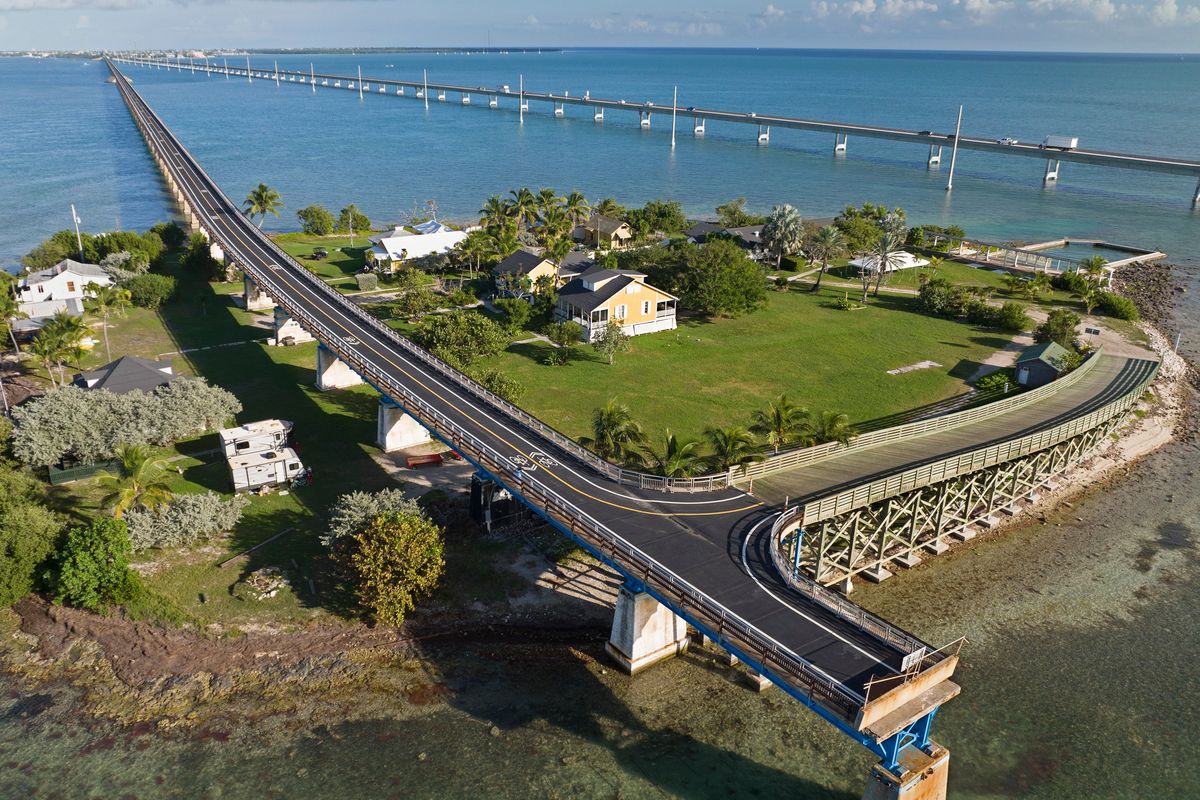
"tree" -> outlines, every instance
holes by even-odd
[[[604,406],[594,409],[592,417],[592,437],[580,437],[580,442],[591,449],[602,458],[619,463],[624,463],[637,457],[636,449],[645,441],[642,426],[633,419],[630,409],[615,397],[611,397]]]
[[[700,444],[698,440],[690,439],[681,440],[667,428],[663,435],[663,446],[661,451],[647,445],[641,448],[644,460],[654,472],[668,478],[690,478],[701,468],[703,460],[698,451]]]
[[[351,235],[356,232],[364,233],[370,230],[371,226],[371,222],[369,218],[359,210],[355,204],[352,203],[340,211],[338,222],[338,230],[351,233]]]
[[[503,399],[511,403],[518,402],[525,389],[521,382],[500,370],[495,368],[472,371],[470,376],[484,388]]]
[[[8,336],[12,344],[14,353],[20,354],[20,350],[13,325],[14,321],[21,318],[28,318],[27,314],[21,311],[14,296],[7,288],[0,290],[0,318],[7,329]]]
[[[543,330],[543,334],[557,347],[547,355],[547,363],[560,366],[567,364],[573,353],[575,344],[579,342],[583,330],[582,326],[573,321],[554,321],[546,325]]]
[[[626,213],[626,209],[612,197],[608,197],[601,200],[594,206],[593,211],[597,214],[615,219],[620,219],[624,217]]]
[[[105,348],[106,360],[112,360],[108,333],[109,321],[112,316],[123,316],[131,305],[131,293],[128,289],[113,285],[105,286],[90,282],[87,287],[87,296],[83,299],[86,312],[101,320]]]
[[[515,220],[519,231],[522,227],[529,228],[535,223],[538,217],[539,207],[538,196],[525,187],[511,191],[512,198],[508,206],[510,216]]]
[[[445,566],[444,557],[443,530],[424,515],[389,511],[376,516],[363,528],[354,532],[344,544],[334,549],[334,560],[346,573],[362,606],[378,621],[394,625],[400,625],[419,599],[429,595],[437,585]]]
[[[618,352],[627,352],[630,348],[630,338],[624,331],[622,326],[611,318],[599,334],[594,334],[591,341],[592,348],[607,358],[608,364],[612,365],[614,361],[614,355]]]
[[[1001,276],[1001,280],[1007,292],[1014,295],[1019,293],[1023,294],[1022,287],[1025,282],[1025,278],[1017,274],[1010,272],[1006,272]]]
[[[704,434],[709,443],[712,453],[709,459],[712,468],[721,471],[727,471],[736,467],[744,468],[751,463],[764,459],[760,447],[750,431],[740,426],[732,426],[727,428],[711,427],[705,429]]]
[[[84,352],[83,343],[89,332],[82,319],[73,315],[65,308],[54,314],[39,330],[34,340],[33,349],[46,363],[53,362],[57,367],[59,378],[57,385],[66,385],[64,366],[68,360],[82,358]]]
[[[557,205],[552,205],[545,208],[541,213],[538,233],[543,243],[558,239],[569,239],[572,227],[570,219],[565,210]]]
[[[327,530],[320,539],[326,547],[334,547],[338,541],[350,536],[363,529],[375,518],[386,513],[396,513],[408,515],[421,513],[416,500],[408,497],[398,488],[386,488],[376,492],[355,491],[340,495],[329,509]]]
[[[479,211],[481,224],[488,228],[500,226],[512,216],[508,204],[496,194],[487,199]]]
[[[446,362],[460,369],[468,366],[477,360],[495,355],[504,349],[509,343],[509,336],[501,326],[480,313],[469,311],[456,310],[448,313],[432,315],[424,320],[413,336],[415,341]]]
[[[498,298],[493,302],[504,314],[506,327],[510,332],[515,333],[523,328],[532,315],[532,308],[526,300],[519,298]]]
[[[247,196],[244,202],[244,206],[249,217],[259,216],[258,226],[261,230],[266,214],[272,214],[279,218],[279,209],[283,207],[279,193],[264,183],[259,183]]]
[[[574,249],[574,243],[568,234],[562,234],[554,237],[547,240],[545,248],[545,256],[556,263],[560,263]]]
[[[100,504],[109,508],[115,518],[120,519],[127,510],[134,508],[156,508],[169,502],[172,496],[164,468],[165,460],[153,458],[148,448],[142,445],[120,445],[117,452],[121,465],[120,475],[105,472],[99,476],[99,484],[106,493]]]
[[[1077,328],[1081,321],[1078,315],[1066,309],[1056,308],[1050,311],[1046,320],[1035,329],[1034,335],[1035,341],[1040,342],[1052,341],[1069,350],[1074,350],[1078,334]]]
[[[783,257],[798,252],[803,244],[804,232],[802,216],[792,205],[785,204],[774,207],[762,229],[761,237],[768,252],[774,255],[777,269],[781,267]]]
[[[42,567],[53,552],[56,543],[64,528],[65,520],[63,516],[47,507],[45,494],[41,483],[24,472],[0,465],[0,608],[9,606],[32,591]]]
[[[494,229],[488,230],[492,257],[496,260],[503,260],[517,251],[521,247],[516,226],[514,222],[510,220]]]
[[[642,231],[644,236],[654,232],[660,232],[668,234],[682,232],[687,226],[687,219],[679,202],[673,201],[650,200],[642,208],[628,212],[627,217],[630,224]]]
[[[754,414],[750,431],[764,438],[776,453],[784,446],[795,443],[804,444],[812,444],[813,433],[807,408],[797,405],[789,400],[786,394],[782,394],[764,409],[757,410]]]
[[[171,276],[153,273],[136,276],[124,283],[124,288],[129,291],[130,301],[136,306],[151,309],[157,309],[174,296],[177,286],[177,280]]]
[[[227,272],[225,266],[212,257],[211,244],[203,234],[197,232],[190,237],[187,248],[182,259],[182,264],[185,269],[202,276],[208,280],[222,280],[227,278]]]
[[[485,230],[473,230],[467,234],[466,238],[459,242],[455,247],[457,252],[469,265],[471,277],[474,278],[475,273],[479,271],[482,261],[492,255],[493,249],[491,238]]]
[[[745,207],[747,201],[745,197],[740,197],[727,203],[717,206],[715,210],[720,224],[727,228],[736,228],[753,224],[761,218],[746,212]]]
[[[1086,259],[1081,262],[1080,267],[1089,279],[1099,284],[1102,280],[1109,262],[1101,256],[1097,255]]]
[[[1018,333],[1027,330],[1031,324],[1031,320],[1023,305],[1009,300],[996,310],[995,319],[995,326],[1009,332]]]
[[[171,250],[177,250],[183,246],[186,241],[187,237],[185,230],[177,223],[173,221],[169,221],[156,224],[149,230],[157,234],[163,242],[165,247]]]
[[[110,606],[131,600],[142,590],[136,575],[128,569],[131,547],[125,523],[118,519],[97,518],[88,526],[74,527],[68,531],[62,548],[58,554],[58,571],[55,583],[55,600],[92,611],[100,611]]]
[[[133,552],[153,548],[177,547],[190,544],[207,537],[232,530],[250,501],[246,495],[238,494],[226,499],[212,491],[204,493],[178,496],[170,502],[153,508],[134,507],[127,510],[122,517],[127,526]]]
[[[1091,315],[1093,310],[1100,302],[1103,293],[1095,283],[1089,281],[1086,287],[1081,290],[1074,293],[1074,296],[1082,301],[1085,307],[1087,315]]]
[[[699,246],[689,245],[683,251],[683,264],[677,287],[684,307],[699,313],[716,316],[733,316],[755,310],[765,302],[767,291],[763,269],[746,255],[744,250],[730,240],[716,239]]]
[[[885,277],[902,263],[903,250],[902,249],[903,239],[897,230],[888,228],[882,231],[876,243],[873,255],[875,263],[874,276],[874,296],[878,296],[881,285]],[[870,275],[864,268],[860,271],[863,276],[863,292],[861,302],[865,303],[867,299],[867,291]]]
[[[560,208],[560,203],[564,200],[551,188],[541,188],[536,196],[539,213],[543,216],[552,208]]]
[[[567,213],[571,221],[573,227],[576,227],[586,220],[591,210],[590,206],[585,196],[581,193],[577,191],[572,191],[564,200],[563,206]]]
[[[854,429],[851,425],[848,415],[832,411],[823,411],[817,417],[814,432],[815,442],[820,443],[838,442],[842,444],[849,444],[855,435]]]
[[[301,224],[304,233],[315,236],[327,236],[334,232],[336,222],[331,211],[318,204],[311,204],[296,212],[297,217]]]
[[[819,291],[822,279],[828,268],[830,261],[841,256],[845,251],[845,239],[840,230],[832,225],[826,225],[817,230],[811,238],[808,244],[808,253],[810,258],[820,263],[820,268],[817,279],[813,287],[812,292]]]

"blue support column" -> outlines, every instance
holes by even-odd
[[[793,553],[792,576],[794,580],[799,577],[800,569],[801,552],[804,532],[802,527],[795,530],[793,541]]]
[[[879,743],[882,758],[881,765],[884,769],[897,775],[903,774],[905,770],[900,764],[900,756],[907,747],[914,747],[924,752],[929,753],[931,722],[939,709],[935,708],[929,713],[887,739]]]

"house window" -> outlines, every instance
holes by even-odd
[[[38,286],[38,290],[39,294],[44,293],[45,289],[44,285],[39,284]]]
[[[67,292],[75,292],[75,281],[67,281]]]
[[[630,295],[635,294],[639,291],[639,286],[635,283],[626,287],[625,293]]]
[[[627,307],[625,304],[621,304],[616,307],[614,315],[616,320],[624,320],[627,315]]]
[[[643,316],[650,314],[650,301],[643,301],[642,306],[642,312]]]
[[[592,322],[607,322],[608,318],[608,309],[600,309],[592,312]]]

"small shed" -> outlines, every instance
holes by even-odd
[[[1025,349],[1016,361],[1016,380],[1019,385],[1029,388],[1036,388],[1051,382],[1059,376],[1063,358],[1069,355],[1068,351],[1060,345],[1052,341],[1037,344]]]

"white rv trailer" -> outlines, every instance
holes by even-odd
[[[265,451],[277,450],[286,447],[289,435],[293,427],[291,421],[271,419],[246,424],[238,427],[218,430],[218,433],[222,449],[227,459]]]
[[[266,450],[244,455],[238,455],[228,459],[235,492],[251,491],[262,487],[285,485],[298,477],[304,472],[304,468],[295,451],[290,448],[284,447],[277,450]]]

